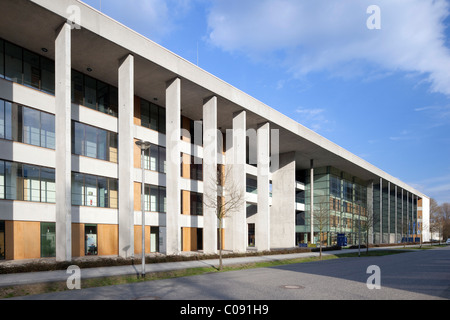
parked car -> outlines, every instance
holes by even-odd
[[[446,241],[446,244],[450,244],[450,239],[449,237]]]

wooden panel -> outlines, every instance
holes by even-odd
[[[191,142],[190,125],[191,121],[189,118],[182,116],[181,124],[181,128],[184,129],[186,129],[181,131],[181,140],[189,143]],[[189,131],[189,135],[188,133]]]
[[[182,153],[182,177],[188,179],[190,179],[191,157],[189,154],[186,154]]]
[[[182,214],[186,215],[190,215],[191,214],[190,209],[190,192],[185,190],[182,190]]]
[[[134,124],[139,125],[141,125],[141,113],[140,102],[140,98],[137,96],[135,96],[134,101]]]
[[[100,256],[105,255],[119,255],[118,248],[118,225],[102,225],[98,224],[98,253]]]
[[[142,184],[138,182],[134,182],[134,211],[141,211],[141,191],[142,193],[141,186]]]
[[[141,254],[142,250],[142,226],[140,225],[135,225],[134,228],[134,246],[135,254]],[[146,253],[150,253],[150,226],[145,226],[145,251]]]
[[[14,222],[12,221],[5,221],[5,259],[8,260],[13,260],[14,258]]]
[[[134,147],[133,151],[134,157],[134,168],[141,168],[141,152],[140,148],[136,145],[136,143],[138,140],[139,139],[134,139]]]
[[[75,257],[80,257],[85,255],[84,240],[84,232],[85,226],[84,224],[72,223],[72,256]]]
[[[6,221],[5,226],[7,247],[6,249],[7,259],[21,260],[22,259],[36,259],[40,258],[40,222],[11,221]]]
[[[182,250],[186,252],[187,251],[197,251],[197,228],[183,227],[182,230],[183,243],[183,247]]]

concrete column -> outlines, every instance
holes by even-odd
[[[119,196],[119,257],[128,258],[134,256],[134,211],[133,160],[134,144],[133,129],[134,95],[134,56],[128,55],[119,61],[119,83],[118,87],[119,99],[118,132],[118,146],[119,152],[118,156]]]
[[[388,212],[387,217],[388,221],[387,222],[387,243],[390,243],[390,223],[391,219],[390,215],[391,211],[390,205],[391,201],[390,196],[391,186],[389,180],[388,182],[388,204],[387,208]]]
[[[166,254],[169,255],[179,254],[181,251],[181,231],[179,222],[179,218],[181,213],[181,194],[180,183],[181,179],[180,156],[181,117],[181,79],[176,78],[166,83],[166,162],[167,169],[166,178],[167,210],[166,217]]]
[[[208,198],[216,201],[218,193],[217,188],[217,143],[218,139],[217,132],[217,97],[212,97],[208,99],[205,99],[203,107],[203,180],[203,191],[206,202]],[[203,212],[204,221],[203,236],[203,251],[208,254],[217,252],[217,234],[218,222],[216,209],[204,205]]]
[[[310,160],[310,243],[313,244],[314,242],[314,160]]]
[[[258,125],[257,132],[257,191],[258,189],[257,198],[257,211],[255,227],[255,245],[258,251],[263,251],[270,250],[270,208],[269,203],[270,181],[269,177],[270,169],[270,124],[268,122]]]
[[[226,162],[227,170],[231,167],[230,173],[231,173],[230,181],[225,181],[226,184],[231,183],[233,187],[241,191],[245,199],[246,184],[246,111],[242,111],[237,113],[233,114],[233,130],[227,130],[227,147]],[[226,249],[230,249],[236,252],[245,252],[247,247],[247,234],[246,211],[246,202],[244,198],[238,209],[229,216],[226,220],[225,239]]]
[[[372,217],[372,223],[370,227],[369,233],[369,237],[368,237],[370,245],[374,243],[373,235],[374,237],[373,230],[373,220],[374,222],[373,216],[374,212],[373,211],[373,181],[369,181],[368,185],[367,186],[367,206],[368,210],[367,215],[368,217]]]
[[[398,217],[398,209],[397,211],[398,205],[398,198],[397,194],[398,190],[397,189],[397,185],[395,185],[394,190],[395,188],[394,194],[395,192],[395,209],[394,207],[395,213],[395,223],[394,221],[395,227],[394,225],[395,231],[395,243],[399,242],[398,241],[398,229],[397,231],[398,225],[397,221]]]
[[[272,173],[272,203],[270,217],[271,248],[289,248],[295,246],[295,228],[296,198],[295,159],[295,152],[279,154],[279,166],[277,170]]]
[[[72,257],[71,248],[71,146],[71,28],[69,24],[65,23],[61,28],[56,31],[55,52],[55,102],[56,106],[55,119],[56,149],[55,147],[56,165],[55,177],[56,189],[56,261],[70,261]]]
[[[382,217],[383,213],[383,180],[384,179],[380,178],[380,196],[379,203],[380,201],[379,219],[379,223],[380,227],[379,234],[379,243],[383,243],[383,221]]]

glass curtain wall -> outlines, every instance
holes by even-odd
[[[55,70],[53,61],[45,57],[25,49],[9,42],[0,39],[0,77],[10,81],[25,85],[50,94],[54,94],[55,90]]]
[[[112,208],[117,209],[118,205],[118,184],[117,179],[96,176],[72,172],[72,205],[77,206],[86,206],[108,208]]]
[[[55,116],[51,114],[3,100],[0,99],[0,139],[5,139],[42,147],[55,150]]]
[[[36,202],[55,203],[56,199],[55,180],[55,169],[36,166],[0,160],[0,199],[27,201]]]
[[[332,167],[314,168],[314,194],[313,198],[314,202],[313,215],[315,240],[319,240],[319,231],[322,231],[322,239],[323,243],[329,245],[336,244],[337,238],[337,234],[342,233],[346,235],[348,243],[352,244],[356,243],[359,235],[359,219],[363,220],[367,219],[367,188],[365,182],[346,173]],[[310,196],[311,188],[309,174],[304,174],[305,178],[305,206],[306,212],[301,214],[297,213],[297,223],[296,227],[297,239],[303,240],[306,234],[310,234],[311,216]]]

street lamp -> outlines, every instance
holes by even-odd
[[[145,279],[145,175],[144,154],[145,150],[146,150],[151,146],[150,142],[146,141],[138,140],[140,141],[136,141],[136,145],[141,149],[141,161],[142,175],[141,198],[142,225],[142,271],[141,277]]]

